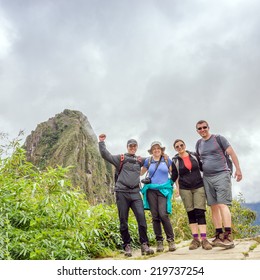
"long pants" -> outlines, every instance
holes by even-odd
[[[173,230],[167,211],[166,205],[167,201],[165,196],[158,190],[148,190],[147,193],[147,197],[150,207],[151,215],[152,213],[153,228],[156,238],[157,241],[163,241],[162,228],[161,224],[162,224],[167,238],[167,241],[174,241],[174,235]]]
[[[128,224],[129,211],[131,208],[136,218],[138,224],[139,240],[141,244],[143,243],[147,243],[148,245],[147,226],[144,210],[143,203],[140,193],[122,192],[116,192],[116,201],[120,223],[120,229],[121,237],[123,241],[123,247],[124,249],[126,245],[131,243],[131,239],[129,231]]]

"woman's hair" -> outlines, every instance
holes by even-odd
[[[174,149],[175,148],[175,144],[178,142],[182,142],[185,146],[185,142],[184,141],[180,139],[176,139],[173,144]]]
[[[160,147],[162,154],[163,157],[165,154],[165,148],[162,148]],[[150,154],[152,155],[153,148],[152,150],[151,148],[151,153]]]

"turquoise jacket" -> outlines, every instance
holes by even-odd
[[[166,183],[162,184],[147,184],[142,187],[141,192],[143,195],[143,199],[144,209],[146,210],[150,210],[150,206],[147,197],[147,191],[148,189],[155,190],[159,190],[166,198],[167,199],[166,206],[167,213],[170,214],[172,213],[172,203],[171,198],[172,200],[173,190],[172,181],[170,178]]]

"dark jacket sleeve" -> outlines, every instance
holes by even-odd
[[[106,148],[105,142],[103,141],[104,142],[99,142],[99,150],[102,157],[104,159],[115,166],[117,168],[119,168],[120,164],[120,155],[111,155],[111,154]]]
[[[177,168],[175,164],[174,159],[172,159],[172,167],[171,178],[174,183],[177,179],[179,175],[178,172]]]

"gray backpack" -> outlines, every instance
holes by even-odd
[[[233,163],[230,157],[226,152],[222,144],[220,137],[220,135],[214,135],[214,138],[215,136],[217,142],[221,149],[226,160],[228,168],[230,169],[231,174],[233,174]],[[199,152],[199,146],[202,140],[203,139],[199,139],[196,144],[196,152],[199,156],[200,155]]]

